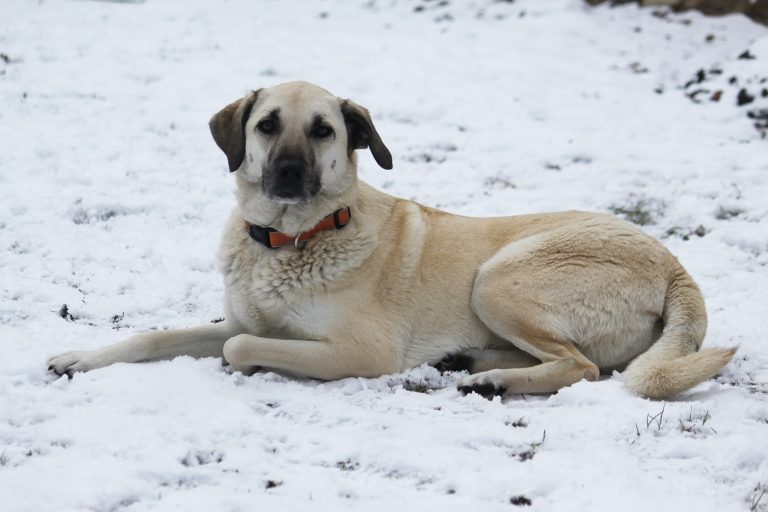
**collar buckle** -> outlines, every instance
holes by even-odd
[[[272,245],[270,237],[270,233],[277,232],[277,230],[273,228],[269,227],[264,227],[253,224],[251,224],[246,221],[246,225],[247,231],[252,239],[262,244],[268,248],[273,249],[278,248]]]

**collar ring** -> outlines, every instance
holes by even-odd
[[[306,245],[306,241],[300,241],[300,238],[302,233],[300,231],[296,236],[294,240],[294,244],[295,248],[300,249],[301,249]]]

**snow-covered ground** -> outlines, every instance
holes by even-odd
[[[768,424],[768,145],[745,112],[768,107],[759,81],[768,74],[768,30],[740,16],[667,15],[637,6],[588,8],[580,0],[453,1],[189,1],[101,2],[62,0],[3,0],[0,4],[0,507],[3,511],[497,510],[592,511],[676,510],[721,511],[768,510]],[[666,404],[631,396],[618,375],[598,383],[579,383],[552,396],[487,400],[455,391],[456,375],[440,376],[426,365],[400,375],[324,383],[264,373],[245,378],[212,359],[115,366],[59,380],[45,371],[46,357],[68,349],[97,347],[142,330],[189,326],[221,318],[222,285],[214,263],[219,234],[233,201],[233,180],[206,127],[211,114],[249,89],[304,78],[369,107],[395,161],[394,171],[381,171],[367,154],[361,156],[361,177],[386,191],[458,213],[483,216],[575,209],[622,212],[665,241],[702,286],[711,319],[706,345],[741,345],[735,361],[719,377]],[[738,85],[748,83],[754,102],[737,108]]]

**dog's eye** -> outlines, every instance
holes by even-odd
[[[265,119],[258,123],[257,127],[262,133],[266,134],[270,134],[274,132],[276,128],[275,122],[269,119]]]
[[[314,128],[311,133],[313,137],[320,138],[326,138],[333,134],[333,129],[325,125],[321,125]]]

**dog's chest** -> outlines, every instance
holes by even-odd
[[[354,272],[358,270],[374,249],[375,241],[368,237],[350,237],[341,243],[334,237],[327,237],[301,250],[290,249],[266,250],[245,245],[227,257],[223,254],[223,268],[231,310],[242,324],[248,326],[250,330],[284,336],[296,336],[301,333],[316,333],[326,330],[329,322],[337,321],[337,298]]]

